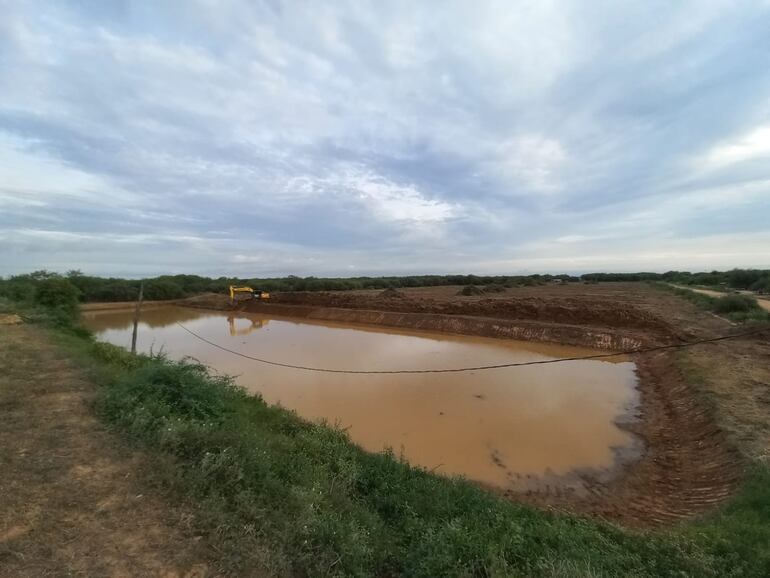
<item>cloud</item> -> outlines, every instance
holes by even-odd
[[[36,143],[22,140],[11,135],[0,133],[0,193],[7,198],[16,197],[18,202],[38,206],[42,206],[54,199],[66,199],[102,203],[108,199],[112,206],[130,203],[137,197],[133,194],[109,183],[99,176],[68,165],[60,159],[36,148]]]
[[[770,72],[766,65],[767,3],[748,2],[738,11],[728,2],[632,2],[600,6],[576,2],[509,3],[501,0],[433,6],[401,2],[257,3],[235,0],[229,2],[5,3],[0,34],[0,275],[44,267],[132,275],[173,270],[217,274],[318,274],[474,271],[512,273],[518,268],[668,268],[678,259],[709,268],[726,260],[770,267],[770,258],[753,246],[770,204]],[[706,250],[717,237],[724,251]]]
[[[352,202],[359,201],[362,205],[373,217],[387,222],[404,223],[411,225],[443,222],[452,217],[456,209],[455,205],[434,199],[429,199],[412,184],[400,185],[370,171],[353,168],[348,168],[341,174],[333,178],[320,181],[317,186],[325,192],[342,196],[342,202]]]
[[[558,174],[559,169],[564,166],[568,156],[559,142],[539,135],[528,135],[504,142],[499,146],[500,167],[504,176],[510,177],[522,183],[525,191],[542,192],[546,193],[562,190],[564,185]]]
[[[737,138],[718,144],[708,151],[703,160],[704,164],[709,168],[716,169],[751,160],[760,159],[770,160],[770,125],[765,125],[753,129]]]

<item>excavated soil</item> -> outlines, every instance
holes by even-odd
[[[238,309],[291,317],[380,325],[494,337],[554,342],[612,350],[625,350],[652,345],[680,343],[739,331],[728,323],[701,312],[679,298],[640,284],[568,285],[509,289],[494,295],[458,296],[458,287],[417,288],[400,290],[274,294],[270,303],[250,302],[239,304]],[[545,483],[527,492],[505,492],[507,498],[543,507],[587,514],[634,527],[660,526],[706,512],[730,496],[741,482],[747,446],[733,434],[736,429],[746,436],[746,423],[733,416],[738,425],[723,418],[742,402],[742,388],[730,388],[725,410],[708,402],[714,389],[708,379],[687,370],[681,363],[683,352],[672,350],[634,356],[639,379],[640,401],[637,418],[621,425],[640,437],[645,447],[642,457],[624,466],[625,473],[601,479],[594,474],[575,472],[586,491],[576,492]],[[731,365],[733,382],[756,377],[755,358],[742,353],[767,345],[766,336],[724,342],[717,348],[706,345],[688,350],[722,355],[722,365]],[[191,306],[218,309],[231,308],[224,296],[208,294],[184,303]]]
[[[314,292],[277,293],[270,303],[278,304],[355,309],[372,309],[405,313],[425,313],[458,316],[488,317],[576,325],[589,325],[598,327],[639,329],[667,333],[671,329],[669,325],[652,313],[632,306],[615,304],[593,299],[524,297],[508,298],[483,298],[475,300],[441,300],[428,297],[414,298],[404,297],[397,299],[381,294],[372,296],[352,293]]]

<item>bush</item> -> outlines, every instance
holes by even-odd
[[[109,343],[104,342],[94,341],[91,350],[92,355],[97,359],[105,363],[119,368],[125,370],[131,370],[136,369],[148,362],[152,358],[142,355],[135,355],[123,348]]]
[[[78,312],[80,291],[71,282],[64,278],[60,277],[52,277],[39,281],[35,289],[35,302],[39,305],[51,311],[54,316],[62,321],[71,320],[76,319]]]
[[[753,310],[759,310],[760,308],[755,298],[745,295],[732,294],[726,296],[717,298],[714,303],[713,308],[715,312],[723,314],[742,312],[749,312]]]
[[[770,275],[761,278],[752,284],[750,287],[751,290],[762,293],[770,293]]]
[[[163,279],[165,280],[152,280],[146,283],[144,290],[144,298],[148,300],[166,300],[177,299],[185,297],[185,292],[178,284],[172,281]]]
[[[474,285],[469,285],[462,288],[457,294],[460,295],[467,296],[482,295],[484,291],[478,287]]]
[[[735,269],[727,272],[727,283],[732,287],[740,289],[748,289],[753,284],[760,280],[767,272],[760,270],[751,270]]]
[[[101,287],[96,288],[91,291],[90,300],[100,302],[120,302],[135,301],[138,296],[138,288],[125,283],[108,283]]]

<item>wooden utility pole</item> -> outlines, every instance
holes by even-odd
[[[142,282],[140,285],[139,295],[135,310],[133,322],[133,327],[131,349],[131,354],[136,354],[136,347],[138,324],[140,317],[141,308],[143,299],[143,287],[144,283]]]

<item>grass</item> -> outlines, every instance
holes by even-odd
[[[407,465],[391,454],[367,454],[351,443],[344,432],[300,419],[296,414],[268,404],[234,386],[229,378],[213,375],[195,361],[172,361],[159,356],[132,356],[123,350],[59,328],[60,342],[85,364],[102,385],[95,409],[112,428],[147,449],[158,461],[151,480],[176,499],[195,505],[198,529],[215,543],[225,571],[247,575],[266,570],[270,575],[343,576],[770,576],[770,469],[758,465],[741,492],[729,505],[707,519],[661,532],[633,532],[581,517],[546,512],[504,501],[460,479],[447,479]]]
[[[715,313],[738,323],[757,322],[770,322],[770,313],[762,309],[754,297],[740,294],[726,294],[725,296],[715,297],[684,288],[675,287],[665,283],[652,283],[656,287],[673,293],[689,301],[704,310]]]

